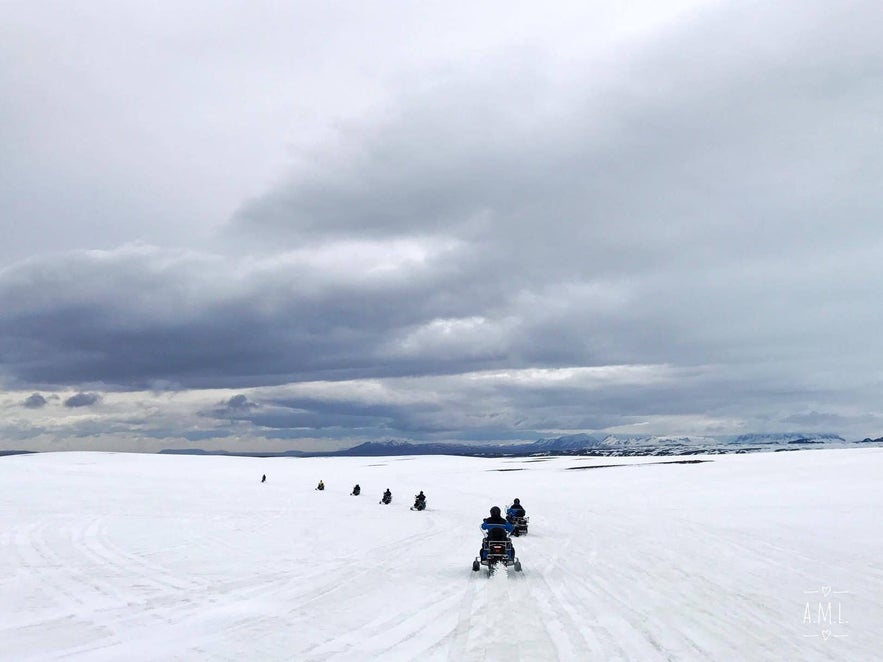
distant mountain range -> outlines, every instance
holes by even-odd
[[[773,433],[765,434],[730,435],[711,437],[702,436],[600,435],[578,434],[540,439],[534,442],[500,444],[488,443],[417,443],[393,440],[378,442],[368,442],[343,450],[323,452],[288,451],[275,453],[242,453],[223,451],[208,451],[200,449],[165,449],[162,454],[217,455],[268,457],[361,457],[419,455],[447,455],[489,457],[510,456],[567,455],[631,456],[640,455],[662,456],[753,452],[763,450],[785,451],[808,447],[849,447],[858,444],[883,444],[883,438],[849,442],[837,434],[827,433]]]

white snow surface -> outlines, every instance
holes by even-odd
[[[0,458],[0,660],[601,660],[876,660],[883,655],[883,448],[715,456],[700,464],[660,464],[671,459],[579,457],[486,459],[455,457],[313,458],[249,458],[97,453],[51,453]],[[479,525],[491,505],[507,506],[518,495],[530,515],[530,534],[514,541],[525,571],[471,572],[480,543]],[[419,488],[428,494],[428,511],[415,513],[408,508]],[[391,506],[378,504],[386,487],[394,492]],[[362,496],[348,495],[358,481]],[[630,465],[577,470],[570,467]],[[313,490],[320,477],[327,491]]]

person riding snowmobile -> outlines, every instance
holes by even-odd
[[[509,540],[509,535],[514,531],[514,526],[501,516],[501,509],[497,506],[490,508],[490,517],[484,519],[480,529],[486,532],[487,540]],[[514,545],[509,542],[509,555],[510,559],[514,559],[515,555]],[[487,552],[484,543],[480,552],[480,556],[482,560],[487,559]]]
[[[515,498],[512,505],[507,509],[507,519],[521,517],[525,516],[526,512],[520,502],[519,498]]]
[[[415,496],[414,510],[421,510],[425,509],[426,503],[426,498],[422,490]]]
[[[321,479],[315,489],[321,491],[322,491],[326,488],[325,487],[324,483]]]
[[[357,496],[360,495],[360,488],[359,484],[356,484],[353,489],[351,495]]]
[[[391,492],[388,487],[383,494],[382,497],[381,502],[385,504],[389,504],[392,500],[392,496]]]

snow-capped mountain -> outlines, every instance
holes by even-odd
[[[808,433],[799,432],[795,433],[744,434],[733,437],[721,437],[722,441],[737,444],[766,444],[789,443],[814,443],[841,442],[845,441],[841,436],[831,433]]]
[[[718,437],[671,435],[632,435],[610,434],[603,437],[583,433],[550,438],[542,438],[534,442],[503,444],[414,443],[397,441],[379,442],[369,442],[334,454],[341,455],[399,455],[403,454],[424,455],[435,454],[488,456],[501,455],[575,454],[624,456],[639,455],[686,455],[702,453],[740,453],[755,450],[791,450],[802,444],[849,444],[841,436],[830,433],[778,433],[722,436]]]
[[[807,433],[799,432],[709,436],[658,435],[634,435],[612,434],[601,436],[582,433],[518,443],[469,443],[439,442],[419,443],[397,440],[363,443],[348,449],[324,452],[287,451],[282,453],[232,453],[221,451],[206,451],[198,449],[170,449],[161,452],[171,454],[248,455],[271,456],[369,456],[435,455],[502,456],[560,455],[649,456],[742,453],[763,450],[795,450],[807,445],[837,447],[849,446],[853,443],[877,443],[883,441],[869,439],[859,442],[849,442],[839,435],[831,433]]]
[[[532,452],[552,451],[573,450],[573,451],[596,447],[602,443],[599,438],[588,434],[581,433],[554,438],[544,438],[523,446],[529,446]]]

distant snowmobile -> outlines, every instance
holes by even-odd
[[[514,530],[511,534],[517,537],[522,535],[526,535],[528,531],[529,519],[526,515],[526,511],[521,504],[519,499],[515,497],[513,504],[507,509],[506,520],[514,526]]]
[[[426,506],[426,498],[422,491],[420,491],[419,494],[415,495],[415,500],[414,504],[410,510],[421,511],[425,510]]]
[[[360,495],[361,487],[357,484],[356,484],[353,489],[351,495],[356,496]]]
[[[387,489],[382,496],[380,503],[383,504],[387,504],[391,503],[392,499],[392,495],[389,489]]]

